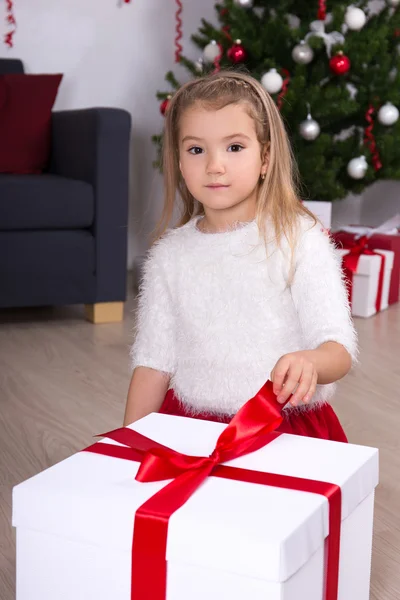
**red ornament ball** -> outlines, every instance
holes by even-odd
[[[349,58],[341,52],[331,58],[329,64],[330,68],[335,75],[342,75],[346,73],[350,70],[351,63]]]
[[[171,97],[167,97],[169,98],[164,99],[160,106],[160,111],[163,116],[165,116],[166,113],[170,102]]]
[[[227,54],[228,58],[235,64],[237,64],[245,61],[247,57],[247,53],[244,47],[241,42],[241,40],[236,40],[232,47],[228,49]]]

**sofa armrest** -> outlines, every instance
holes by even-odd
[[[113,108],[92,108],[76,110],[53,112],[52,119],[52,152],[50,172],[68,178],[84,181],[93,185],[95,201],[95,214],[93,226],[96,248],[96,302],[124,300],[126,295],[128,202],[129,196],[129,157],[131,122],[130,114],[125,110]]]

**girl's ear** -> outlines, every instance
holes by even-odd
[[[263,147],[261,159],[262,157],[262,162],[261,172],[264,177],[266,173],[268,168],[270,155],[269,150],[269,143],[268,143]]]
[[[270,142],[268,142],[264,145],[262,153],[262,159],[263,165],[268,166],[270,153]]]

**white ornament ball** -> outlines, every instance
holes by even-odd
[[[388,126],[390,126],[397,122],[399,115],[399,111],[396,106],[389,102],[388,102],[380,108],[378,112],[378,119],[381,124]]]
[[[208,44],[206,45],[203,51],[203,60],[209,63],[213,63],[218,56],[219,56],[221,51],[220,50],[219,46],[215,40],[213,40]]]
[[[364,12],[359,8],[353,6],[349,6],[347,10],[345,16],[345,22],[349,29],[352,30],[358,31],[362,29],[366,22],[366,16]]]
[[[368,164],[366,160],[365,156],[360,156],[349,161],[347,168],[348,175],[354,179],[362,179],[365,175],[368,168]]]
[[[300,124],[299,129],[300,134],[305,140],[309,141],[313,141],[319,136],[320,132],[320,127],[317,121],[315,121],[309,114],[306,119]]]
[[[241,7],[245,9],[252,8],[253,6],[253,0],[234,0],[234,4]]]
[[[302,41],[292,49],[292,57],[295,62],[299,64],[309,64],[313,60],[314,54],[312,48],[304,41]]]
[[[398,7],[400,3],[400,0],[387,0],[388,5],[391,7]]]
[[[277,70],[273,68],[262,76],[261,83],[268,93],[273,94],[279,92],[282,88],[283,84],[283,80],[281,76],[277,71]]]

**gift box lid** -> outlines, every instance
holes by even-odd
[[[375,251],[375,255],[362,254],[359,259],[357,271],[357,275],[370,276],[374,273],[379,273],[381,266],[381,259],[379,255],[383,255],[385,258],[385,270],[390,272],[392,270],[394,261],[394,252],[390,250],[382,250],[380,249]],[[350,253],[350,249],[337,249],[338,254],[342,257]]]
[[[353,225],[341,226],[339,231],[334,234],[340,236],[341,233],[347,233],[353,235],[357,237],[365,236],[369,237],[375,235],[381,235],[394,236],[398,235],[399,231],[400,223],[400,213],[395,215],[377,227],[368,226],[360,225]]]
[[[353,234],[357,237],[366,236],[370,236],[375,234],[394,235],[398,235],[399,232],[397,227],[393,227],[393,228],[382,231],[382,229],[365,226],[356,226],[350,225],[352,226],[345,226],[341,227],[337,233],[343,232]]]
[[[278,582],[285,581],[301,567],[323,543],[329,529],[327,500],[322,496],[213,477],[209,477],[183,507],[170,518],[166,559]],[[135,481],[138,463],[87,452],[80,452],[16,486],[13,491],[13,526],[46,532],[83,542],[115,548],[116,552],[131,552],[135,510],[168,482],[140,483]],[[340,485],[342,490],[342,519],[346,518],[373,490],[378,482],[378,450],[374,448],[283,434],[260,450],[229,462],[230,466],[319,480]],[[208,456],[212,451],[224,424],[159,414],[152,414],[130,426],[140,433],[176,450],[191,455]]]

